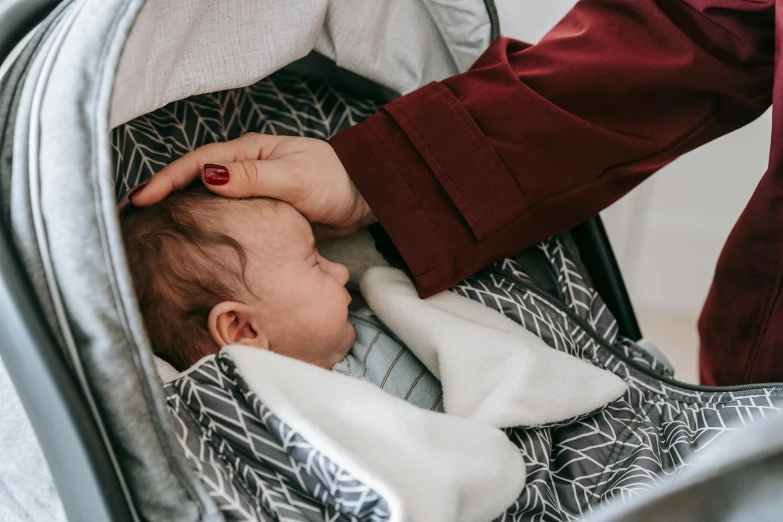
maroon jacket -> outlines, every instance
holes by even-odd
[[[775,64],[775,35],[780,33],[773,0],[582,0],[537,46],[506,39],[495,42],[468,72],[424,87],[391,103],[370,119],[336,136],[331,142],[347,170],[405,260],[423,297],[439,292],[486,265],[549,236],[560,233],[592,217],[679,155],[752,121],[783,94],[783,79]],[[757,381],[783,381],[783,358],[775,354],[783,345],[783,303],[779,297],[783,275],[783,167],[780,112],[775,114],[770,167],[727,241],[700,321],[702,380],[708,384],[730,384]],[[707,188],[693,198],[710,197]]]

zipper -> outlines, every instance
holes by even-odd
[[[720,387],[694,385],[664,376],[644,365],[638,363],[627,357],[624,353],[613,346],[597,333],[589,323],[574,312],[563,302],[554,295],[542,289],[533,281],[510,274],[492,265],[486,269],[492,273],[516,286],[533,293],[544,299],[550,304],[565,314],[578,325],[597,343],[629,366],[647,375],[667,384],[692,391],[703,392],[722,392],[743,391],[759,389],[783,388],[783,383],[767,383]]]

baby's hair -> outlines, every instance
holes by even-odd
[[[163,201],[149,207],[139,208],[128,205],[121,214],[122,230],[129,266],[145,324],[155,353],[181,371],[187,368],[204,356],[217,352],[218,348],[208,330],[208,317],[213,307],[224,301],[243,301],[253,297],[245,281],[247,253],[242,243],[227,233],[226,211],[229,206],[247,204],[248,200],[234,200],[213,195],[199,183],[183,190],[175,192]],[[253,204],[263,203],[254,199]]]

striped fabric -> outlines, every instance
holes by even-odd
[[[407,347],[367,308],[349,313],[349,321],[354,325],[356,332],[356,342],[345,359],[333,367],[333,371],[366,380],[378,386],[388,393],[422,408],[443,412],[442,388],[439,382]]]

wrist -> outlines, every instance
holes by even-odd
[[[365,227],[369,226],[378,222],[378,220],[374,213],[370,207],[361,195],[359,195],[359,208],[360,206],[359,215],[359,220],[358,220],[360,227]]]
[[[349,221],[358,228],[366,227],[378,222],[378,220],[373,211],[352,180],[348,178],[351,186],[350,190],[351,194],[351,209]]]

